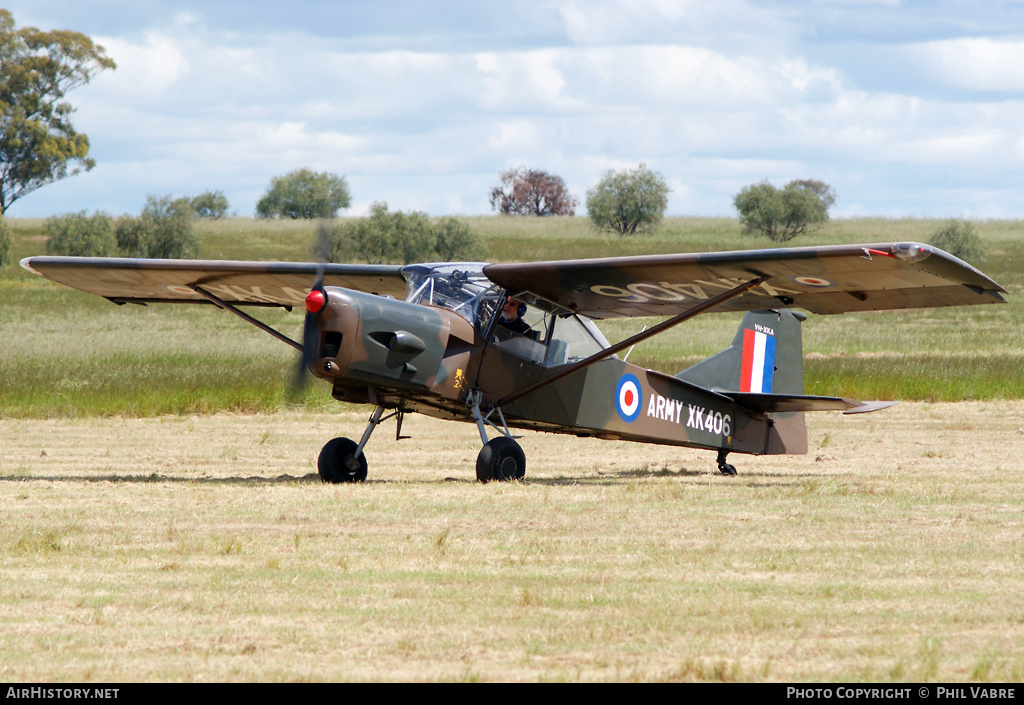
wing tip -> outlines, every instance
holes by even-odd
[[[31,266],[31,261],[35,258],[31,257],[26,257],[21,259],[19,263],[22,268],[38,276],[42,276],[42,274]]]

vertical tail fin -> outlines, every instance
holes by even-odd
[[[790,309],[747,312],[730,347],[723,351],[677,374],[677,378],[718,391],[788,394],[803,394],[803,367],[801,323],[807,316]]]
[[[676,377],[685,381],[721,392],[738,392],[759,394],[802,395],[804,390],[801,322],[807,319],[805,314],[788,309],[747,312],[730,347],[723,351],[679,373]],[[803,412],[780,412],[771,414],[771,424],[764,450],[766,454],[807,452],[807,435]]]

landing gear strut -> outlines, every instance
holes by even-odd
[[[476,469],[477,478],[480,482],[521,480],[525,475],[525,453],[510,433],[500,408],[492,407],[485,416],[480,410],[480,403],[482,396],[479,392],[470,392],[467,398],[467,404],[471,409],[477,424],[483,446],[477,458]],[[488,425],[502,434],[488,441],[486,431]],[[496,414],[500,425],[490,420],[491,414]]]
[[[735,467],[725,461],[729,451],[722,449],[718,450],[717,462],[719,471],[724,475],[729,476],[733,476],[737,475],[737,471]]]
[[[349,438],[335,438],[325,444],[318,458],[318,472],[323,482],[332,484],[362,482],[367,478],[367,461],[363,451],[374,429],[387,418],[397,414],[399,418],[399,435],[401,426],[401,411],[383,418],[384,407],[377,405],[358,444]]]

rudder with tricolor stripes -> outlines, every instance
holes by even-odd
[[[745,316],[729,348],[676,375],[680,379],[714,390],[757,393],[803,394],[803,368],[801,322],[807,318],[804,314],[788,309],[749,312]]]

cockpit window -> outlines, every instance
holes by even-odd
[[[607,348],[609,344],[592,320],[573,315],[565,317],[556,317],[546,362],[553,367],[562,364],[576,362]]]
[[[483,332],[493,316],[501,293],[499,288],[482,274],[482,264],[471,264],[461,263],[457,265],[411,265],[404,268],[403,273],[407,281],[407,302],[446,308],[456,312]]]
[[[492,342],[506,352],[545,366],[553,367],[578,361],[607,348],[609,344],[592,320],[564,312],[559,314],[553,307],[536,302],[527,306],[522,318],[530,329],[526,332],[514,332],[496,324],[491,329]],[[476,327],[482,336],[486,334],[493,318],[500,313],[497,306],[505,300],[504,291],[483,275],[483,264],[458,263],[430,265],[418,264],[406,266],[402,271],[407,281],[406,302],[446,308],[459,314]]]
[[[558,315],[529,306],[522,319],[529,326],[527,331],[516,333],[499,323],[493,329],[493,342],[504,351],[548,368],[576,362],[604,350],[609,344],[593,321],[576,315]]]

